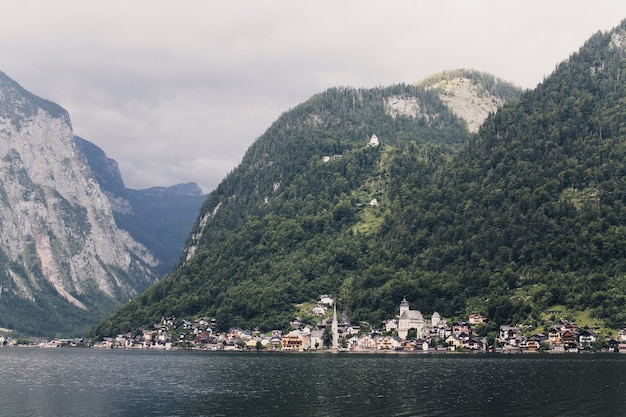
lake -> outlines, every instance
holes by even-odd
[[[0,347],[0,415],[5,416],[340,416],[593,416],[624,415],[626,411],[626,355],[614,354],[408,354],[302,353],[55,349]]]

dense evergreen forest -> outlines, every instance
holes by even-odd
[[[488,118],[476,135],[469,135],[465,123],[450,112],[434,91],[422,85],[370,89],[332,88],[282,115],[249,149],[242,162],[206,200],[186,251],[189,255],[174,272],[95,328],[92,335],[101,336],[136,330],[170,314],[183,317],[215,316],[220,327],[284,328],[296,312],[296,304],[314,300],[321,294],[332,293],[354,321],[366,321],[375,326],[394,315],[403,296],[423,312],[438,311],[443,317],[462,318],[471,313],[485,314],[493,326],[502,323],[542,325],[542,313],[553,304],[586,311],[615,328],[626,323],[626,105],[626,22],[611,32],[595,34],[578,52],[559,65],[536,89],[524,93]],[[416,117],[390,115],[384,104],[402,97],[417,103],[421,113]],[[491,93],[502,84],[489,79],[480,84]],[[373,133],[380,139],[380,146],[366,146]]]

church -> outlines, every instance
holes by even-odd
[[[437,328],[445,324],[445,323],[437,312],[433,313],[431,320],[425,320],[422,314],[419,310],[411,310],[407,301],[405,297],[400,304],[397,329],[398,335],[401,339],[405,340],[407,337],[409,329],[416,329],[418,339],[428,337],[430,333],[431,328]]]

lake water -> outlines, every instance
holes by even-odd
[[[0,348],[0,416],[348,416],[613,416],[626,414],[626,354],[529,354],[525,355],[467,354],[367,354],[167,351],[12,348]]]

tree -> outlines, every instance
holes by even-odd
[[[325,348],[331,348],[332,346],[333,333],[329,326],[325,327],[322,339],[323,340],[323,344]]]
[[[417,329],[415,328],[410,328],[407,333],[407,335],[406,339],[409,340],[416,340],[417,338]]]

